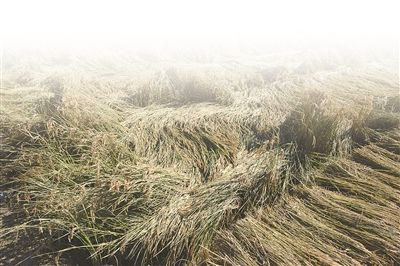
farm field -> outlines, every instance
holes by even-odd
[[[1,194],[0,265],[175,265],[399,265],[400,260],[400,97],[398,52],[355,51],[297,51],[273,52],[254,50],[245,52],[231,51],[159,54],[139,53],[119,53],[90,56],[85,53],[5,53],[3,59],[0,116],[0,190]]]

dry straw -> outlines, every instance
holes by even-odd
[[[14,212],[24,213],[23,223],[0,230],[2,236],[19,231],[39,232],[61,251],[82,250],[95,261],[107,262],[114,256],[139,265],[198,265],[203,263],[213,265],[336,265],[395,264],[400,262],[400,196],[399,109],[394,96],[397,88],[392,76],[381,71],[361,70],[352,72],[304,73],[279,68],[283,75],[274,74],[274,79],[227,79],[222,82],[176,69],[168,69],[142,85],[116,92],[107,82],[92,83],[50,79],[31,87],[15,86],[2,90],[1,135],[1,184],[10,194],[10,205]],[[380,88],[386,89],[374,98],[360,99],[366,93],[376,94]],[[380,96],[388,97],[382,104]],[[87,91],[77,85],[87,85]]]

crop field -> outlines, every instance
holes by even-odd
[[[104,54],[90,57],[84,54],[28,53],[5,53],[3,59],[0,116],[0,198],[1,204],[0,265],[219,265],[400,265],[400,96],[398,54],[394,52],[357,53],[343,52],[249,52],[232,54],[227,51],[218,55],[204,52],[197,55],[185,53],[166,56],[137,53]]]

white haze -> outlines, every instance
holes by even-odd
[[[1,32],[1,44],[5,47],[53,47],[57,46],[74,47],[93,47],[105,44],[128,44],[132,46],[143,47],[168,45],[173,47],[219,43],[229,44],[248,43],[272,43],[278,45],[282,43],[291,43],[308,45],[312,43],[341,43],[348,46],[354,43],[378,43],[386,42],[397,43],[399,34],[398,6],[395,1],[346,1],[342,0],[328,1],[307,0],[303,1],[233,1],[217,0],[187,1],[180,0],[164,1],[85,1],[79,0],[62,1],[38,0],[34,1],[6,0],[1,2],[0,28]]]

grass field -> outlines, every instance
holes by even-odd
[[[398,265],[400,261],[400,93],[397,55],[390,53],[261,53],[215,56],[205,53],[193,56],[175,54],[173,58],[145,54],[86,57],[68,54],[60,55],[35,54],[30,56],[10,53],[4,55],[0,114],[1,158],[0,165],[3,217],[0,235],[3,240],[13,238],[9,244],[0,245],[1,256],[4,266],[28,259],[53,256],[55,261],[34,263],[140,265]],[[36,245],[31,253],[10,261],[8,252],[25,248],[17,242],[24,238],[25,244]]]

